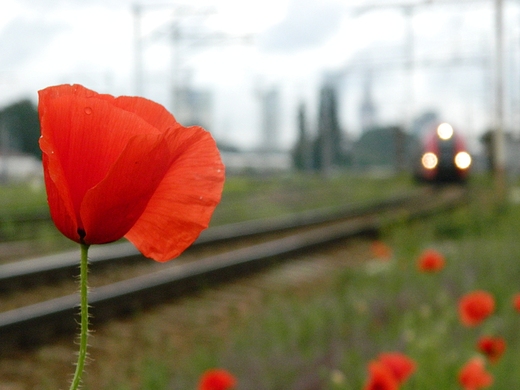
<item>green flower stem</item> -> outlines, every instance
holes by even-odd
[[[87,354],[88,326],[89,321],[88,304],[88,287],[87,283],[88,265],[88,253],[89,245],[84,244],[80,244],[81,248],[80,280],[80,288],[81,302],[80,306],[81,320],[80,338],[78,359],[73,380],[70,387],[70,390],[75,390],[79,387],[85,364]]]

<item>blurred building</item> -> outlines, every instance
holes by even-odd
[[[377,110],[373,99],[372,86],[372,74],[369,70],[366,75],[365,80],[363,91],[363,99],[360,108],[360,119],[361,129],[363,133],[369,130],[374,128],[377,124]]]
[[[41,161],[33,156],[25,154],[12,152],[13,153],[0,154],[0,183],[5,184],[5,183],[26,181],[39,180],[43,180],[43,171]]]
[[[175,95],[175,116],[178,122],[185,126],[197,125],[203,127],[208,130],[212,129],[212,123],[213,97],[211,91],[196,89],[189,87],[180,87],[175,89],[174,93]]]
[[[328,174],[330,170],[340,166],[344,166],[348,164],[348,157],[346,154],[346,146],[344,140],[344,134],[341,128],[339,120],[337,90],[335,86],[329,83],[325,83],[320,90],[320,98],[318,112],[318,135],[314,143],[314,168],[320,170],[323,174]]]
[[[280,95],[279,90],[276,86],[266,91],[260,92],[259,96],[261,108],[261,142],[260,149],[264,151],[274,151],[279,150],[280,126]]]
[[[223,162],[226,168],[226,174],[237,174],[250,173],[261,174],[288,171],[292,168],[292,157],[290,153],[286,151],[229,151],[225,151],[221,150],[221,154]]]

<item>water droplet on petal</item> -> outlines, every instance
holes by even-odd
[[[90,107],[85,107],[84,112],[88,115],[90,115],[92,112],[92,108]]]

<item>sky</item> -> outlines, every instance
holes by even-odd
[[[437,111],[441,118],[451,122],[475,139],[493,122],[493,2],[489,0],[436,0],[412,8],[392,7],[394,3],[417,4],[420,0],[195,0],[188,1],[78,0],[3,0],[0,4],[0,108],[23,98],[29,98],[36,102],[38,90],[50,85],[65,83],[79,83],[99,92],[121,95],[141,94],[174,110],[171,93],[174,82],[211,91],[213,98],[212,123],[210,130],[217,139],[242,148],[254,148],[262,140],[259,96],[273,88],[280,93],[280,133],[275,141],[282,147],[289,148],[295,143],[297,106],[302,103],[306,105],[311,129],[315,129],[319,91],[325,79],[333,75],[339,94],[341,126],[352,140],[360,135],[359,108],[370,76],[370,90],[380,124],[409,124],[412,118],[427,110]],[[512,126],[519,122],[520,90],[520,39],[518,3],[505,3],[505,26],[506,124]],[[135,27],[134,10],[137,4],[141,10],[142,84],[136,82]],[[177,47],[172,42],[172,26],[174,21],[185,36],[222,37],[218,42],[214,40],[182,41]],[[413,62],[409,61],[409,47],[413,48]],[[410,35],[414,38],[412,47],[407,45]],[[412,17],[406,17],[405,9],[412,10]]]

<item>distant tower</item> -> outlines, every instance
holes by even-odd
[[[316,164],[323,174],[327,175],[334,166],[340,165],[342,158],[342,130],[341,132],[338,116],[337,91],[334,85],[326,84],[321,87],[318,115],[318,137],[316,141]]]
[[[266,91],[260,92],[258,95],[260,99],[261,109],[261,128],[262,134],[261,149],[265,151],[272,151],[277,150],[279,143],[278,143],[280,123],[280,96],[278,88],[274,87]]]
[[[361,104],[360,111],[360,115],[361,129],[363,133],[370,129],[374,128],[377,122],[376,115],[376,108],[373,100],[372,91],[372,73],[369,69],[366,74],[365,79],[363,95],[363,100]]]

